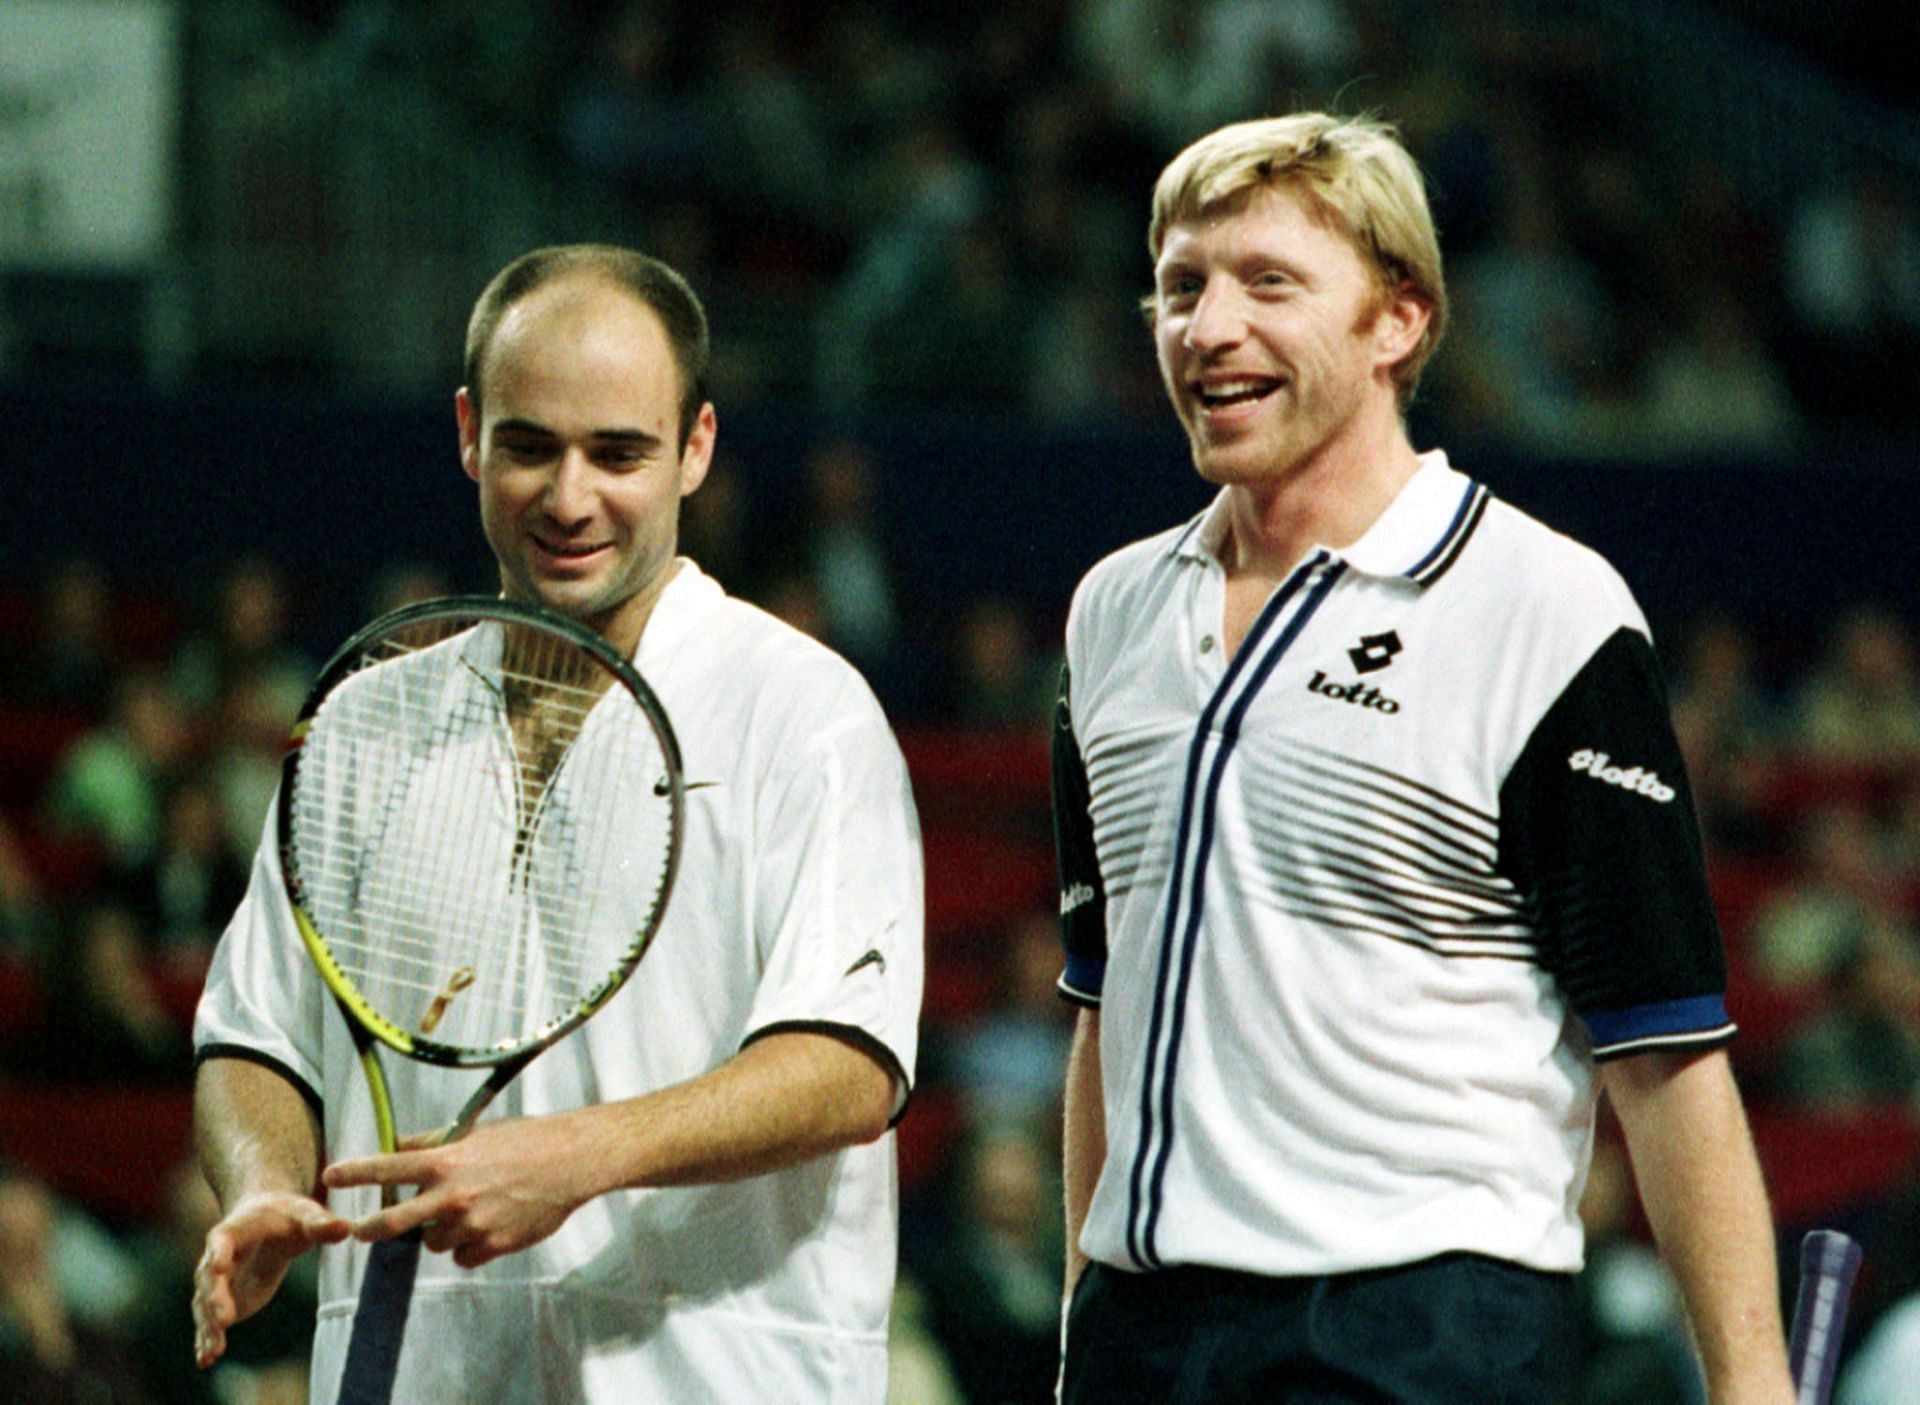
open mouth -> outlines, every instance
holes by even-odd
[[[535,545],[541,554],[557,562],[576,562],[590,559],[606,549],[605,543],[557,543],[535,538]]]
[[[1203,409],[1210,412],[1256,403],[1266,398],[1279,388],[1281,381],[1269,378],[1242,378],[1211,383],[1194,383],[1193,392]]]

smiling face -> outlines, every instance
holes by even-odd
[[[1156,265],[1152,309],[1159,366],[1173,406],[1188,434],[1196,467],[1205,479],[1221,485],[1280,481],[1350,445],[1368,445],[1399,426],[1392,367],[1416,346],[1428,320],[1425,306],[1406,291],[1389,291],[1343,229],[1292,185],[1259,187],[1240,202],[1168,227]]]
[[[716,424],[711,406],[702,406],[683,447],[680,442],[681,374],[660,316],[638,297],[601,277],[583,273],[550,281],[512,305],[502,317],[481,368],[480,410],[466,389],[457,398],[463,467],[479,485],[483,528],[500,566],[503,591],[511,599],[543,604],[594,628],[625,653],[633,651],[649,611],[669,578],[676,548],[679,500],[698,486],[711,459]]]

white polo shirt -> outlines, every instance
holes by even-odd
[[[923,888],[917,825],[905,765],[875,698],[850,665],[683,563],[650,617],[635,662],[661,699],[679,738],[688,786],[685,847],[664,925],[630,983],[583,1028],[533,1061],[487,1116],[541,1113],[636,1096],[707,1072],[756,1038],[786,1028],[842,1031],[895,1068],[903,1101],[915,1064],[922,967]],[[423,1255],[394,1399],[427,1402],[833,1401],[874,1405],[885,1398],[887,1322],[897,1249],[896,1154],[892,1135],[782,1172],[719,1185],[612,1193],[585,1205],[548,1241],[471,1271],[433,1253]],[[196,1023],[199,1056],[246,1056],[279,1069],[322,1109],[328,1158],[370,1154],[378,1144],[349,1034],[292,930],[271,837],[257,855],[250,891],[219,946]],[[323,1249],[312,1398],[334,1399],[367,1248],[353,1243]],[[403,1132],[445,1125],[482,1077],[383,1056]],[[356,1217],[377,1208],[376,1191],[333,1192],[337,1212]]]
[[[1583,1254],[1576,1208],[1591,1145],[1596,1060],[1651,1048],[1708,1047],[1730,1039],[1719,936],[1707,895],[1697,830],[1646,626],[1622,581],[1597,555],[1492,497],[1433,453],[1363,538],[1343,550],[1315,549],[1277,589],[1231,662],[1222,653],[1224,496],[1191,524],[1123,549],[1096,566],[1077,591],[1067,625],[1067,676],[1055,745],[1056,812],[1068,957],[1062,993],[1100,1010],[1107,1154],[1080,1243],[1092,1257],[1129,1271],[1196,1263],[1277,1275],[1366,1270],[1465,1249],[1545,1270],[1576,1270]]]

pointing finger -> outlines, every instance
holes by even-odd
[[[342,1188],[370,1185],[416,1185],[425,1183],[430,1166],[427,1152],[413,1151],[340,1161],[326,1168],[322,1176],[323,1184],[330,1188]]]

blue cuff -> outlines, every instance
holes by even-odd
[[[1591,1013],[1583,1017],[1597,1057],[1659,1047],[1698,1045],[1725,1042],[1734,1032],[1722,994],[1712,994],[1632,1007],[1621,1010]]]
[[[1106,963],[1103,958],[1093,958],[1068,954],[1066,967],[1058,983],[1058,989],[1065,998],[1077,1004],[1090,1006],[1099,1005],[1102,993]]]

